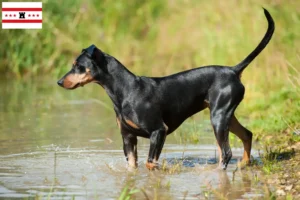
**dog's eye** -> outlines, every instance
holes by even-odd
[[[78,69],[79,73],[84,73],[85,71],[85,67],[80,65],[77,65],[76,68],[77,71]]]

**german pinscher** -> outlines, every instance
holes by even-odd
[[[252,141],[252,132],[242,126],[234,115],[234,111],[242,100],[244,96],[245,89],[240,79],[242,72],[251,62],[266,46],[269,42],[275,29],[274,21],[268,11],[264,8],[264,13],[268,22],[268,29],[259,45],[242,61],[237,65],[232,67],[215,65],[200,67],[164,77],[152,77],[136,76],[121,64],[117,59],[100,50],[94,45],[82,50],[82,52],[73,63],[71,70],[58,81],[58,85],[68,89],[73,89],[91,82],[97,83],[103,87],[113,102],[117,123],[120,129],[123,140],[123,148],[129,167],[137,168],[137,136],[150,139],[150,148],[147,162],[146,163],[147,168],[153,169],[158,166],[158,161],[167,135],[171,133],[175,130],[189,117],[206,108],[210,108],[210,117],[215,136],[217,140],[220,158],[220,167],[225,170],[232,156],[228,138],[229,131],[233,133],[242,140],[244,147],[244,151],[242,163],[245,165],[250,163],[250,156]]]

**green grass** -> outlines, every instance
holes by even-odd
[[[137,189],[130,189],[126,186],[125,186],[122,191],[118,199],[119,200],[128,200],[132,199],[132,195],[141,191]]]
[[[7,39],[1,41],[0,53],[1,57],[0,70],[4,73],[10,76],[21,78],[50,74],[56,77],[64,72],[70,65],[75,56],[84,48],[93,43],[107,51],[113,53],[128,52],[136,42],[154,34],[151,26],[156,20],[160,16],[165,4],[160,1],[149,1],[130,0],[125,3],[118,1],[108,0],[99,2],[95,0],[85,1],[76,0],[72,1],[63,1],[61,0],[53,1],[43,0],[43,30],[1,30],[0,36]]]

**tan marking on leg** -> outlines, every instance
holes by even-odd
[[[251,148],[252,144],[252,139],[249,139],[249,137],[247,134],[246,130],[239,122],[236,118],[237,117],[233,116],[230,123],[230,128],[229,126],[230,131],[240,138],[243,143],[244,148],[244,152],[242,162],[245,164],[249,164],[250,162]]]
[[[221,148],[218,143],[217,141],[218,152],[219,156],[219,164],[221,167],[222,159],[222,152]]]
[[[150,163],[146,162],[146,167],[150,170],[156,169],[154,168],[156,167],[154,163]]]
[[[243,78],[242,77],[242,71],[239,75],[239,79]]]
[[[119,127],[120,130],[121,126],[119,118],[117,117],[116,119],[118,127]]]
[[[137,160],[135,156],[134,157],[134,153],[130,152],[131,153],[128,153],[127,157],[128,161],[128,165],[133,168],[137,168]]]
[[[154,161],[152,163],[146,162],[146,166],[149,170],[153,170],[158,168],[158,165],[156,160],[152,160]]]
[[[217,140],[216,142],[218,150],[219,158],[219,167],[221,167],[222,159],[222,151],[220,146]],[[209,107],[209,103],[206,99],[204,102],[206,105],[206,102],[208,106],[206,107]],[[212,127],[214,132],[215,132],[214,125],[213,127],[211,120],[210,123],[211,121],[211,125]]]
[[[204,106],[209,108],[210,107],[209,102],[208,100],[204,100]]]
[[[163,124],[165,128],[166,133],[168,133],[168,129],[169,129],[167,125],[164,123]]]
[[[156,156],[152,161],[151,163],[147,161],[146,163],[146,167],[150,170],[158,169],[158,157]],[[166,132],[164,139],[166,138],[168,131],[169,128],[168,127],[164,122],[163,125],[165,129],[165,134]]]
[[[125,119],[125,122],[130,126],[135,129],[139,129],[139,127],[133,122],[131,120]]]
[[[243,141],[244,147],[243,162],[245,162],[245,164],[249,164],[250,163],[251,147],[252,145],[250,141],[245,141],[244,143]]]

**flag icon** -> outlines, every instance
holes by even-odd
[[[41,29],[42,27],[42,2],[2,2],[2,29]]]

